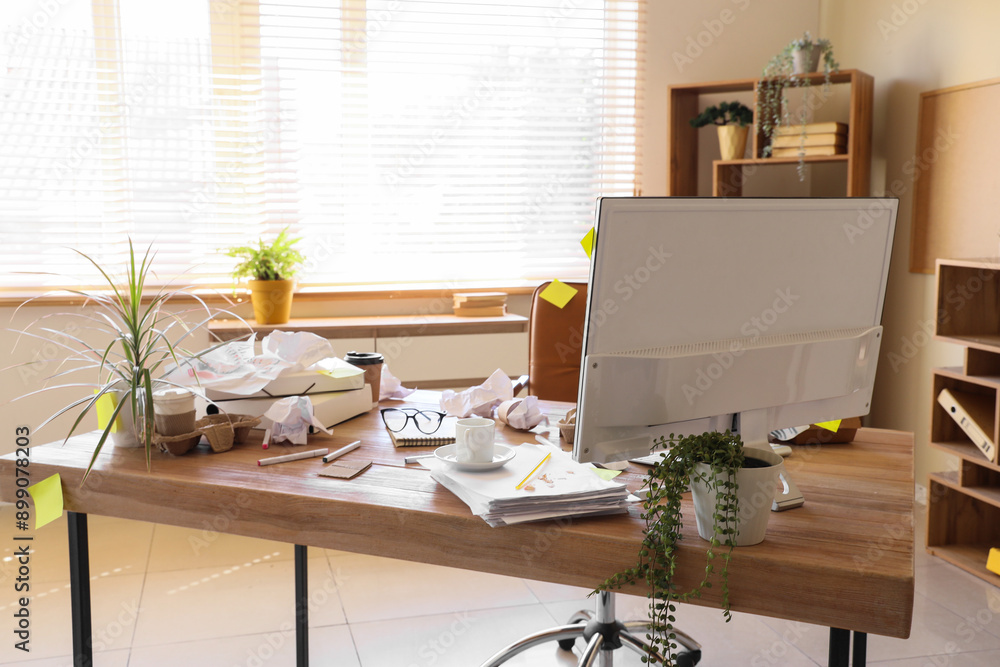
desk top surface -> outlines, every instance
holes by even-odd
[[[376,410],[335,427],[333,436],[312,437],[309,446],[336,448],[360,438],[364,445],[343,460],[373,460],[374,466],[350,481],[317,476],[319,458],[259,467],[256,460],[303,449],[294,447],[238,445],[228,452],[213,455],[204,445],[179,458],[154,452],[151,472],[146,471],[143,451],[104,447],[85,486],[79,486],[98,436],[81,435],[67,442],[31,447],[31,468],[33,481],[60,472],[67,510],[197,528],[217,516],[226,519],[222,531],[286,542],[390,557],[593,588],[611,575],[634,564],[644,528],[638,503],[626,515],[557,521],[491,528],[417,464],[405,465],[402,459],[434,448],[394,448]],[[908,637],[912,618],[914,579],[912,434],[863,428],[851,445],[797,446],[785,463],[807,501],[802,508],[770,515],[766,540],[757,546],[735,548],[729,570],[732,610],[898,637]],[[692,586],[703,575],[706,543],[697,536],[692,503],[687,495],[678,584]],[[0,499],[14,500],[13,456],[0,457]],[[533,434],[498,426],[497,441],[513,445],[533,440]],[[640,488],[645,466],[634,465],[620,478],[633,490]],[[718,605],[717,585],[698,604]],[[544,404],[557,413],[565,412],[566,404]],[[419,400],[433,399],[433,393],[420,392]],[[646,595],[639,586],[624,592]]]

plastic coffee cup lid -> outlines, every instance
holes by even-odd
[[[363,352],[358,352],[352,351],[347,353],[344,360],[353,365],[357,366],[378,364],[383,363],[384,359],[383,355],[379,353]]]

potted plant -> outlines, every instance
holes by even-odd
[[[729,564],[733,547],[761,542],[774,496],[781,456],[763,450],[745,450],[740,436],[727,431],[680,437],[660,438],[656,446],[669,448],[669,453],[650,470],[644,486],[647,495],[643,503],[642,517],[646,523],[645,535],[639,551],[637,565],[606,580],[600,590],[614,590],[642,581],[648,586],[650,623],[647,637],[656,652],[671,665],[677,645],[673,633],[675,605],[698,597],[718,579],[721,590],[721,606],[727,622],[731,617],[728,583]],[[680,590],[674,580],[683,526],[682,499],[690,485],[693,494],[699,535],[709,542],[703,578],[690,590]],[[657,656],[650,655],[643,659],[651,662]]]
[[[693,127],[700,128],[710,124],[716,124],[720,146],[721,160],[728,160],[739,159],[743,157],[746,145],[749,126],[753,121],[753,110],[738,101],[732,102],[722,102],[719,106],[709,106],[697,116],[689,121]]]
[[[794,40],[784,47],[781,52],[772,58],[763,70],[757,101],[757,119],[766,144],[763,150],[764,157],[771,154],[773,140],[780,127],[792,125],[787,91],[790,86],[799,86],[803,88],[804,100],[799,119],[802,130],[801,136],[804,143],[811,82],[810,73],[816,72],[822,62],[824,77],[824,93],[829,91],[831,75],[839,70],[839,65],[835,59],[831,43],[825,39],[814,40],[807,31],[803,38]],[[798,169],[800,180],[804,179],[804,160],[800,159]]]
[[[232,272],[234,280],[248,279],[255,319],[258,324],[283,324],[289,321],[294,285],[293,278],[299,265],[304,261],[303,254],[294,247],[302,239],[289,237],[287,226],[268,244],[261,238],[256,246],[249,245],[232,247],[225,252],[228,256],[241,259]]]
[[[130,241],[128,258],[123,276],[112,275],[86,254],[76,251],[96,268],[107,283],[106,291],[66,290],[84,298],[84,310],[78,313],[59,313],[42,316],[16,334],[54,344],[67,354],[62,359],[38,359],[13,365],[3,370],[57,362],[57,370],[45,382],[61,378],[66,384],[49,385],[13,399],[20,400],[53,389],[84,388],[87,394],[57,411],[38,427],[43,427],[58,417],[75,409],[80,409],[66,437],[71,438],[89,412],[97,413],[103,428],[86,473],[84,482],[107,439],[121,447],[144,447],[148,470],[151,466],[154,426],[153,394],[159,388],[180,386],[160,377],[165,365],[185,357],[197,358],[180,345],[216,315],[198,296],[185,290],[161,288],[147,291],[146,285],[155,255],[150,246],[139,260]],[[186,312],[169,312],[164,308],[170,300],[182,294],[195,301],[206,316],[194,325],[186,323],[182,317]],[[47,326],[45,321],[55,317],[78,319],[82,325],[60,331]],[[97,371],[96,383],[68,382],[73,374],[89,370]],[[95,346],[84,337],[101,339]],[[79,335],[69,332],[77,330],[84,332]]]

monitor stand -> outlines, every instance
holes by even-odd
[[[767,425],[767,409],[744,411],[737,415],[735,430],[741,436],[745,448],[754,448],[766,451],[773,451],[768,441],[768,435],[771,430]],[[779,480],[782,485],[782,489],[777,491],[772,506],[772,511],[782,511],[799,507],[804,504],[804,499],[782,463],[779,468]]]

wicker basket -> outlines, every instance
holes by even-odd
[[[260,423],[260,418],[239,414],[218,414],[205,416],[195,422],[195,432],[172,436],[164,436],[154,432],[154,442],[161,451],[177,456],[185,454],[197,445],[203,434],[207,439],[213,452],[224,452],[232,448],[235,443],[240,443],[245,441],[251,429]]]

